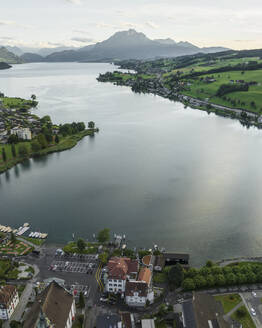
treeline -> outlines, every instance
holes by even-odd
[[[200,269],[190,268],[188,271],[184,270],[183,280],[181,285],[184,290],[192,290],[204,288],[208,288],[225,286],[229,286],[245,284],[258,283],[262,283],[262,265],[254,263],[244,263],[222,267],[214,265],[209,261],[206,266]]]
[[[216,93],[216,96],[221,97],[229,93],[241,91],[247,91],[249,90],[249,86],[246,82],[245,84],[222,84],[219,88]]]
[[[72,123],[67,123],[59,126],[59,133],[60,133],[64,136],[75,134],[85,130],[85,123],[83,122],[77,122],[79,123],[74,122]]]

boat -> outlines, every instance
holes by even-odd
[[[29,223],[24,223],[23,227],[24,226],[25,227],[29,227]]]

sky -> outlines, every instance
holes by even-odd
[[[115,32],[132,28],[144,33],[151,39],[166,38],[171,38],[177,41],[189,41],[198,46],[223,46],[235,49],[243,49],[262,48],[262,0],[240,0],[114,0],[0,0],[0,44],[32,47],[83,46],[107,39]]]

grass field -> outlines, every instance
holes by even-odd
[[[215,296],[215,298],[216,300],[221,302],[221,303],[223,307],[225,315],[226,314],[229,312],[237,305],[242,301],[240,295],[238,294],[228,294],[226,295],[221,295]]]
[[[238,316],[237,312],[236,312],[230,317],[235,320],[242,324],[242,327],[245,328],[256,328],[256,327],[250,315],[245,306],[243,306],[239,308],[245,312],[245,315],[242,317]]]
[[[12,97],[3,97],[5,98],[0,98],[0,99],[3,103],[5,107],[10,108],[17,108],[26,107],[31,108],[33,103],[32,100],[28,100],[20,98]]]
[[[247,71],[243,74],[238,71],[234,71],[222,73],[217,73],[212,75],[216,81],[212,83],[206,83],[202,81],[190,79],[189,81],[191,84],[189,87],[191,91],[183,91],[183,94],[196,98],[203,100],[209,97],[209,101],[213,103],[218,104],[229,107],[234,107],[246,109],[258,113],[262,113],[262,70],[256,70],[254,71]],[[259,85],[250,86],[249,91],[235,92],[227,94],[226,97],[236,101],[236,106],[232,106],[231,102],[215,96],[216,92],[222,84],[229,84],[231,80],[242,80],[246,82],[256,81]],[[251,104],[253,100],[257,106],[254,108]],[[203,78],[208,75],[202,75]]]
[[[30,158],[33,154],[31,150],[31,143],[29,142],[21,142],[17,144],[16,145],[16,149],[17,157],[13,158],[11,151],[11,145],[7,144],[1,145],[0,143],[0,173],[1,173],[12,167],[18,163],[24,160],[24,159],[19,157],[18,155],[18,151],[19,145],[23,144],[27,147],[29,155]],[[72,135],[64,137],[61,137],[60,140],[59,145],[54,143],[48,146],[47,148],[43,149],[39,152],[40,155],[44,155],[55,152],[63,151],[67,149],[73,148],[84,136],[93,134],[94,133],[88,130],[86,130],[79,133]],[[6,152],[7,160],[6,162],[3,161],[2,156],[2,148],[4,148]]]

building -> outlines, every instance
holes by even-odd
[[[5,285],[7,286],[2,286],[0,290],[0,319],[5,320],[9,320],[19,302],[19,297],[18,292],[15,286],[11,285]]]
[[[153,266],[155,271],[157,271],[161,272],[163,269],[165,265],[165,259],[163,255],[159,255],[154,257],[154,261]]]
[[[183,302],[183,320],[185,328],[227,328],[232,327],[223,319],[224,313],[223,308],[221,303],[215,300],[213,296],[206,294],[194,293],[193,300]]]
[[[109,260],[107,267],[108,269],[108,275],[105,288],[107,292],[115,293],[119,293],[123,296],[125,291],[126,283],[126,279],[133,280],[131,279],[136,280],[139,268],[139,265],[137,260],[132,260],[129,258],[114,257]]]
[[[132,313],[128,312],[121,312],[123,313],[119,313],[121,314],[122,326],[124,328],[135,328],[135,322],[134,315]]]
[[[75,302],[72,294],[71,294],[60,285],[57,282],[53,281],[37,296],[36,300],[32,306],[26,317],[25,321],[23,325],[24,328],[37,328],[41,327],[60,328],[71,328],[75,317],[76,310],[75,306]]]
[[[145,306],[147,302],[148,290],[148,286],[145,282],[139,281],[128,281],[126,282],[125,301],[128,306],[143,307]]]
[[[26,140],[30,140],[32,139],[32,135],[30,129],[28,128],[14,127],[16,128],[11,129],[10,133],[18,136],[19,139]]]
[[[169,253],[163,253],[163,256],[165,260],[165,265],[174,265],[178,263],[182,265],[188,265],[189,263],[189,254],[185,254]]]

